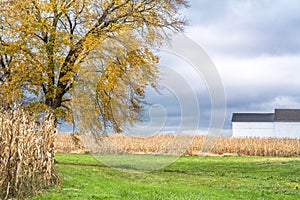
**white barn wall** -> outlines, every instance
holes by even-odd
[[[275,109],[275,113],[233,113],[232,118],[232,127],[233,137],[261,137],[266,138],[266,137],[289,138],[295,138],[300,139],[300,109]]]
[[[232,130],[233,134],[232,137],[273,137],[276,135],[273,122],[232,122]]]
[[[276,137],[283,138],[296,138],[300,139],[300,123],[294,122],[276,122],[274,123],[275,133]]]

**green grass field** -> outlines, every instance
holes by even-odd
[[[181,157],[175,162],[165,168],[146,173],[134,173],[107,167],[102,164],[94,157],[90,155],[56,155],[57,164],[56,168],[62,176],[62,183],[61,187],[51,189],[44,194],[31,199],[131,199],[159,199],[163,200],[168,199],[172,200],[181,199],[191,200],[196,199],[281,199],[300,199],[300,158],[282,158],[260,157]],[[119,160],[121,164],[117,166],[125,170],[136,169],[135,166],[131,166],[125,161],[132,158],[142,160],[153,160],[162,159],[162,156],[140,156],[110,156],[114,160]]]

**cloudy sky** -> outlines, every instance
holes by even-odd
[[[300,108],[300,4],[298,0],[224,0],[220,1],[204,0],[190,0],[191,7],[184,11],[184,16],[189,20],[189,25],[186,29],[185,36],[199,46],[195,49],[191,47],[184,41],[180,44],[183,49],[191,49],[189,53],[199,54],[198,67],[204,69],[211,65],[203,64],[203,59],[214,64],[219,77],[222,81],[222,88],[226,97],[226,113],[224,121],[223,134],[231,135],[231,117],[233,112],[273,112],[274,108]],[[163,132],[170,133],[183,132],[196,129],[205,134],[211,121],[213,111],[217,110],[220,117],[223,110],[212,104],[212,93],[211,88],[218,87],[217,83],[207,83],[208,74],[200,74],[195,71],[191,62],[179,53],[162,50],[159,54],[161,61],[159,65],[161,70],[160,95],[150,89],[147,94],[147,100],[153,105],[146,108],[145,123],[139,124],[134,128],[130,128],[126,133],[135,134],[154,134]],[[199,52],[199,48],[207,53]]]
[[[224,129],[229,135],[231,126],[230,119],[233,112],[273,112],[274,108],[300,108],[300,4],[298,0],[224,0],[220,1],[202,0],[191,0],[191,8],[183,11],[190,24],[186,30],[185,35],[204,49],[215,65],[222,80],[226,96],[226,115]],[[209,124],[212,109],[210,92],[204,77],[196,77],[194,72],[187,68],[191,65],[180,60],[180,56],[176,56],[161,52],[161,65],[164,71],[164,66],[179,68],[175,73],[182,75],[181,81],[170,73],[163,73],[162,79],[169,77],[165,88],[159,96],[149,91],[148,100],[155,105],[150,109],[151,113],[147,116],[148,122],[138,127],[150,131],[157,129],[171,132],[179,130],[183,131],[190,128],[194,128],[194,123],[200,119],[200,129],[206,129]],[[194,103],[193,93],[197,96],[199,109]],[[172,82],[177,83],[177,89],[168,86]],[[188,105],[182,105],[182,102],[188,102]],[[197,115],[201,114],[199,119]]]

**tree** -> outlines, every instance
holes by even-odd
[[[0,25],[0,95],[6,103],[20,102],[34,112],[50,109],[54,112],[57,120],[61,120],[81,122],[80,128],[96,128],[102,130],[109,128],[119,133],[124,125],[133,123],[140,119],[145,104],[144,96],[147,85],[154,87],[157,80],[157,64],[159,59],[155,54],[154,49],[162,45],[164,41],[168,39],[166,30],[177,32],[183,31],[185,20],[180,17],[179,9],[189,6],[185,0],[24,0],[20,1],[4,1],[1,6]]]

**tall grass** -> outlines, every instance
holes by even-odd
[[[35,194],[42,189],[59,183],[59,179],[54,170],[54,150],[55,128],[51,114],[41,118],[38,122],[31,116],[21,109],[2,109],[0,113],[0,173],[0,199],[8,199],[13,198],[24,199],[26,196]]]

